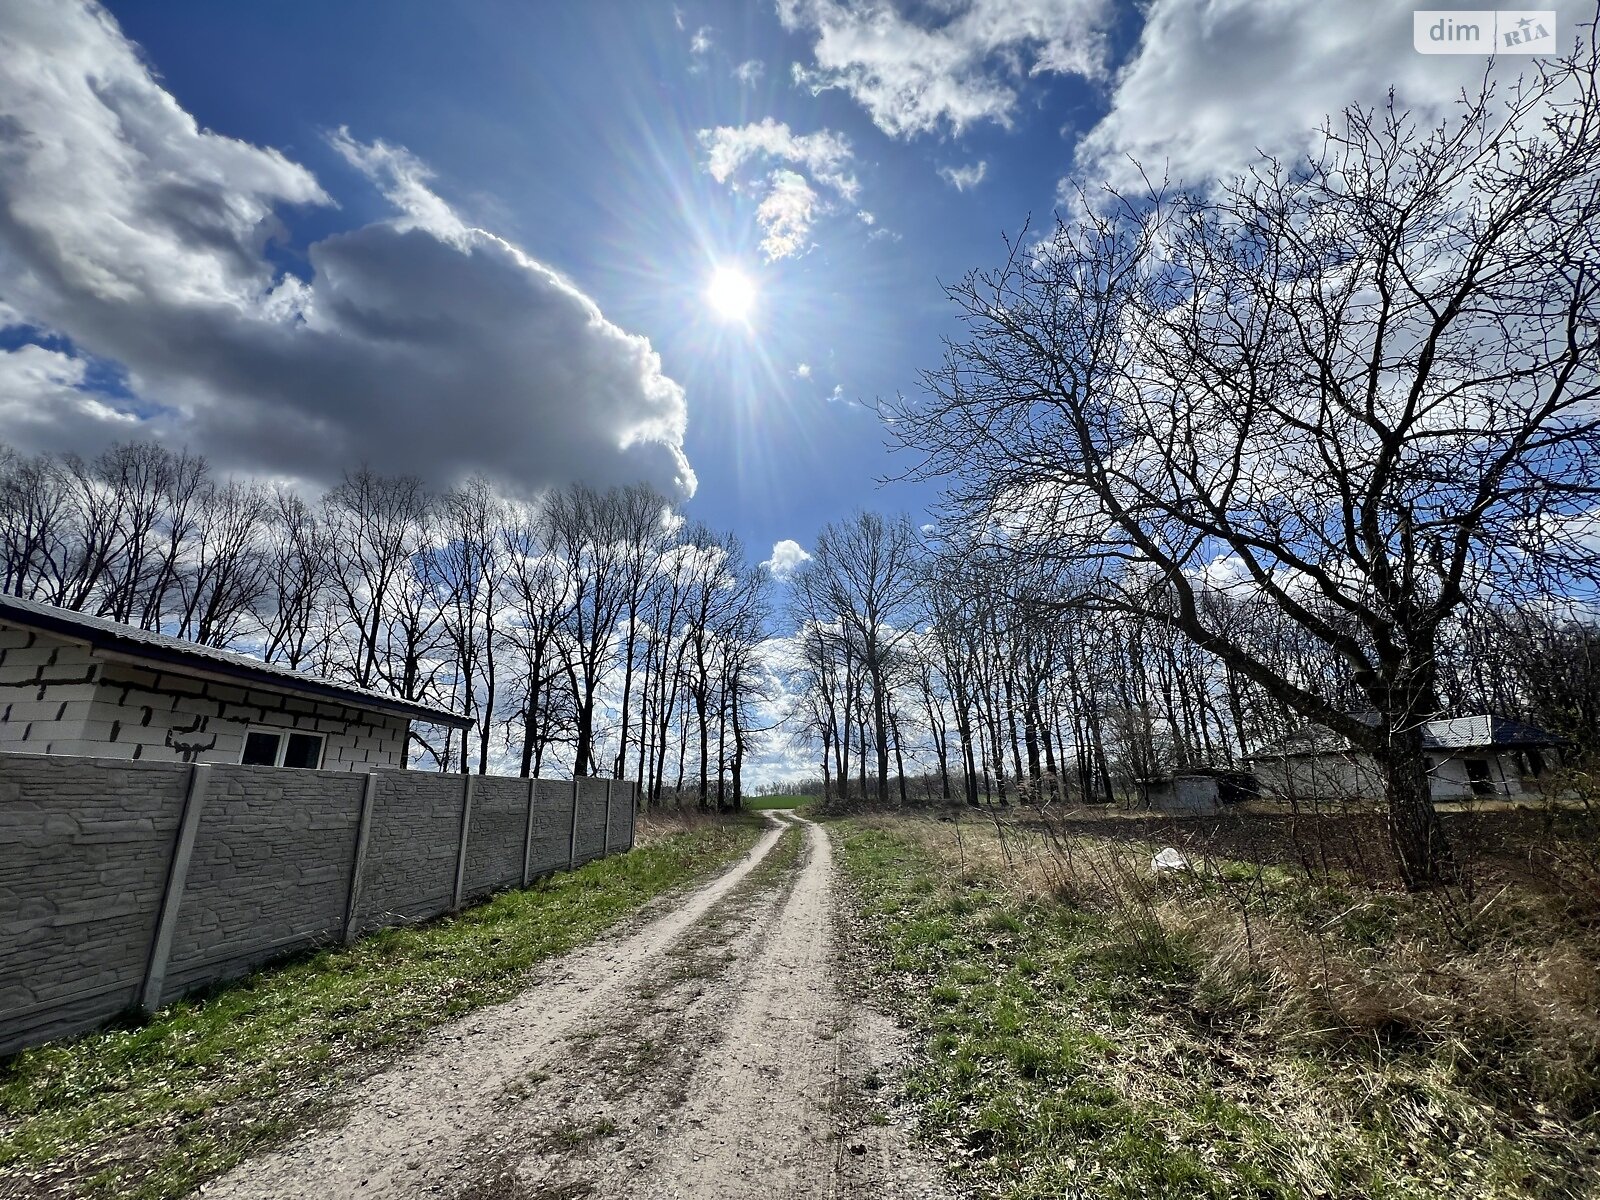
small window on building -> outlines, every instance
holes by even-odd
[[[277,765],[282,739],[280,734],[251,730],[246,735],[241,761],[245,765]]]
[[[253,730],[247,732],[240,762],[246,765],[265,765],[317,770],[321,766],[324,743],[324,735],[301,732]]]
[[[288,767],[317,770],[321,765],[323,746],[323,739],[320,734],[289,733],[283,756],[282,765]]]
[[[1472,792],[1477,795],[1491,795],[1494,789],[1491,780],[1490,765],[1487,759],[1465,759],[1464,763],[1465,771]]]

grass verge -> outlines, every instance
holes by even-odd
[[[452,919],[380,932],[348,948],[323,951],[253,975],[240,983],[176,1003],[142,1027],[113,1029],[27,1051],[0,1066],[0,1197],[111,1196],[150,1200],[187,1194],[203,1181],[336,1108],[352,1083],[388,1063],[434,1025],[516,993],[532,965],[589,941],[660,895],[706,878],[747,852],[767,826],[760,820],[657,820],[640,824],[640,846],[631,852],[553,877],[526,891],[507,892]]]
[[[982,830],[968,830],[956,846],[950,829],[924,819],[846,819],[834,826],[860,935],[878,959],[893,1003],[916,1032],[919,1049],[905,1084],[928,1136],[941,1147],[959,1183],[978,1195],[1014,1197],[1593,1197],[1600,1129],[1591,1101],[1569,1090],[1513,1091],[1499,1068],[1522,1054],[1515,1029],[1354,1027],[1344,1015],[1305,1003],[1314,990],[1273,986],[1260,956],[1289,953],[1270,937],[1276,922],[1325,925],[1340,897],[1317,894],[1285,873],[1273,881],[1276,914],[1253,913],[1254,950],[1227,963],[1204,916],[1233,901],[1189,880],[1142,908],[1111,897],[1027,882],[1012,855],[994,856]],[[1394,975],[1400,950],[1373,944],[1406,924],[1391,913],[1385,931],[1375,930],[1370,907],[1342,914],[1349,951],[1324,960],[1322,985],[1349,995],[1351,962]]]

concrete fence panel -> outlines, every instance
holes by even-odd
[[[56,755],[0,753],[0,1054],[91,1028],[133,1008],[149,1011],[199,987],[237,977],[284,953],[347,941],[364,930],[436,917],[463,903],[632,846],[636,786],[623,780],[529,780],[392,771],[370,774],[218,764],[144,763]]]
[[[582,865],[605,855],[604,838],[607,788],[610,781],[599,779],[584,779],[579,781],[578,793],[579,797],[576,848],[576,865]]]
[[[568,867],[568,857],[570,806],[573,788],[569,781],[541,780],[536,783],[536,791],[530,877],[537,878]]]
[[[521,885],[523,852],[527,825],[527,780],[481,776],[476,782],[473,812],[469,833],[465,875],[465,894],[469,899]]]
[[[242,974],[276,955],[340,939],[342,933],[364,776],[347,772],[301,771],[258,766],[214,765],[186,878],[160,1002],[165,1003],[201,984]]]
[[[0,754],[0,1052],[90,1026],[135,1004],[144,976],[187,786],[187,772],[164,765],[115,764],[80,758]]]
[[[461,818],[463,785],[461,775],[384,772],[379,774],[361,891],[360,928],[368,929],[410,920],[423,920],[445,911],[451,906]]]

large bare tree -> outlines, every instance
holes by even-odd
[[[1178,631],[1294,712],[1327,725],[1376,759],[1385,781],[1389,830],[1402,879],[1420,888],[1451,877],[1452,859],[1429,798],[1422,725],[1438,711],[1436,649],[1442,625],[1474,594],[1588,570],[1589,510],[1596,494],[1596,333],[1600,326],[1600,114],[1592,49],[1499,90],[1489,85],[1435,126],[1396,108],[1350,109],[1324,129],[1317,151],[1300,162],[1265,161],[1218,191],[1086,196],[1039,244],[1018,244],[1002,269],[974,274],[949,290],[968,327],[926,381],[926,396],[893,406],[891,430],[925,455],[922,474],[951,478],[955,513],[1008,550],[1069,564],[1066,605],[1127,613]],[[1265,604],[1346,665],[1371,714],[1354,715],[1314,681],[1285,668],[1250,633],[1263,624],[1218,616]],[[1236,603],[1208,603],[1219,590]]]

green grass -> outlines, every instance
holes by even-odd
[[[747,852],[766,827],[756,820],[732,820],[693,827],[522,891],[505,893],[454,918],[411,928],[384,930],[346,949],[328,950],[259,973],[235,985],[174,1004],[141,1028],[114,1029],[24,1052],[0,1068],[0,1195],[127,1197],[144,1200],[183,1195],[252,1152],[285,1136],[336,1106],[350,1085],[416,1042],[429,1027],[516,993],[532,965],[590,940],[665,892],[705,877]]]
[[[783,796],[747,797],[742,804],[746,811],[755,812],[773,810],[791,810],[812,803],[815,797],[792,795]]]
[[[1544,1118],[1498,1110],[1469,1094],[1435,1057],[1386,1048],[1314,1052],[1278,1045],[1249,1011],[1223,1008],[1222,1028],[1201,953],[1181,936],[1050,899],[1024,899],[981,872],[959,879],[953,866],[915,837],[847,819],[836,824],[840,861],[870,949],[888,981],[890,997],[918,1038],[905,1086],[927,1136],[974,1195],[1009,1197],[1489,1197],[1586,1195],[1584,1155]],[[1350,931],[1357,939],[1375,936],[1378,914]]]

